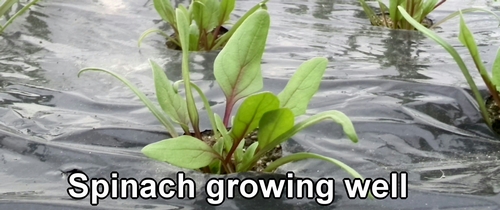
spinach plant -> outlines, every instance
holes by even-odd
[[[246,18],[260,8],[260,5],[264,5],[268,0],[263,0],[261,4],[257,4],[238,20],[230,30],[223,27],[224,24],[229,21],[231,12],[235,9],[236,0],[192,0],[188,10],[187,21],[189,28],[188,33],[190,41],[184,46],[181,41],[179,29],[179,22],[170,0],[153,0],[154,8],[164,21],[170,25],[174,32],[171,36],[156,28],[146,30],[140,37],[138,42],[139,48],[143,39],[152,33],[158,33],[168,39],[167,46],[174,49],[181,49],[185,46],[191,51],[205,51],[218,50],[223,47],[228,40],[241,25]]]
[[[17,17],[21,15],[30,8],[30,7],[38,2],[38,0],[34,0],[30,2],[24,6],[18,11],[13,15],[10,18],[8,15],[9,11],[11,10],[14,4],[19,3],[19,0],[0,0],[0,21],[4,19],[4,16],[6,21],[6,22],[2,24],[0,22],[0,35],[4,31],[6,27],[12,23]]]
[[[415,30],[414,26],[405,19],[397,8],[402,6],[405,10],[415,21],[428,28],[434,28],[446,21],[458,15],[458,12],[455,12],[442,19],[441,21],[434,23],[429,19],[426,18],[430,13],[447,1],[445,0],[389,0],[389,7],[380,0],[377,0],[380,10],[380,14],[378,15],[370,8],[364,0],[359,0],[360,3],[364,11],[370,20],[371,24],[377,26],[382,26],[394,29]],[[464,12],[470,12],[480,10],[486,11],[480,8],[469,8],[461,10]]]
[[[461,11],[459,10],[460,19],[459,40],[468,50],[473,60],[475,65],[479,72],[483,81],[496,104],[500,106],[500,98],[499,94],[500,86],[500,48],[498,52],[492,68],[492,77],[488,72],[485,67],[479,53],[478,48],[473,35],[466,25]],[[467,67],[459,53],[447,42],[436,34],[419,23],[408,14],[403,7],[398,7],[399,10],[404,18],[418,30],[420,31],[440,45],[452,56],[462,72],[467,81],[478,104],[483,118],[491,129],[492,127],[492,123],[483,99]],[[498,16],[493,13],[496,18],[500,20]]]
[[[128,80],[108,70],[96,68],[86,68],[78,72],[95,71],[105,72],[112,75],[124,83],[136,94],[167,129],[172,137],[145,146],[142,151],[145,156],[183,168],[198,170],[208,173],[223,174],[249,171],[264,155],[302,130],[324,120],[332,120],[340,125],[348,138],[355,143],[359,141],[351,120],[340,111],[332,110],[317,114],[297,123],[294,120],[305,113],[309,102],[317,91],[328,62],[326,58],[314,58],[301,64],[283,90],[277,95],[267,91],[260,91],[263,87],[263,78],[261,72],[261,63],[270,24],[270,17],[263,4],[262,7],[249,16],[229,40],[225,48],[221,50],[214,63],[214,75],[226,98],[225,115],[221,117],[213,112],[206,97],[200,88],[190,81],[188,59],[189,51],[183,47],[182,74],[183,80],[171,83],[158,64],[151,60],[149,61],[152,68],[157,99],[162,111],[158,108]],[[263,171],[270,172],[284,164],[309,158],[327,161],[340,167],[356,178],[363,178],[355,170],[340,161],[333,158],[307,152],[300,152],[278,159],[267,166]],[[211,145],[202,140],[199,127],[199,115],[194,102],[193,91],[197,93],[203,102],[214,132],[215,143]],[[190,42],[189,11],[181,5],[175,12],[181,46],[187,46]],[[245,149],[243,148],[245,136],[258,128],[258,140]],[[230,119],[233,107],[240,99],[242,102],[234,117],[233,124],[230,127]],[[177,122],[184,131],[185,135],[178,135],[171,121]],[[182,82],[185,90],[183,97],[180,93],[179,87]],[[190,125],[194,133],[190,133]]]

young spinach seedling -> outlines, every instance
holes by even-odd
[[[380,14],[378,15],[369,7],[365,0],[359,0],[360,3],[364,11],[370,20],[371,24],[377,26],[382,26],[393,29],[415,30],[414,26],[406,20],[398,9],[398,7],[403,7],[405,10],[414,20],[428,28],[434,28],[448,20],[458,15],[458,11],[447,16],[441,20],[435,23],[427,19],[428,15],[437,8],[447,1],[445,0],[389,0],[389,7],[380,0],[377,0],[380,10]],[[485,11],[483,8],[468,8],[462,10],[462,12]],[[493,12],[487,11],[493,14]]]
[[[186,19],[187,17],[189,39],[190,39],[189,45],[183,45],[179,30],[179,21],[170,0],[153,0],[154,8],[163,20],[170,25],[174,32],[172,35],[169,35],[159,29],[154,28],[145,31],[139,38],[138,45],[140,46],[144,38],[153,33],[158,33],[170,40],[166,43],[173,49],[181,49],[185,46],[191,51],[207,51],[218,50],[223,47],[228,40],[247,18],[265,4],[268,0],[264,0],[253,7],[236,22],[231,29],[227,29],[222,26],[230,20],[230,16],[235,7],[236,0],[192,0],[187,12]]]
[[[172,84],[158,65],[150,59],[153,72],[156,93],[162,112],[142,93],[126,79],[108,70],[96,68],[84,68],[79,73],[92,70],[109,73],[123,82],[139,97],[171,134],[171,138],[152,143],[144,147],[142,151],[147,157],[172,164],[181,168],[200,170],[208,173],[223,174],[250,171],[261,158],[270,151],[304,129],[325,120],[332,120],[341,126],[347,137],[354,143],[358,142],[358,137],[350,119],[340,111],[332,110],[317,114],[299,122],[295,122],[296,118],[305,114],[309,103],[313,96],[318,90],[328,63],[326,58],[313,58],[301,64],[283,90],[276,95],[268,91],[261,91],[263,84],[261,64],[270,25],[270,18],[264,4],[262,7],[250,15],[234,33],[215,60],[214,65],[215,78],[226,97],[226,106],[223,118],[213,112],[203,91],[190,81],[188,59],[189,49],[182,49],[183,55],[182,72],[183,80]],[[326,161],[339,166],[355,178],[363,178],[360,174],[347,165],[336,159],[308,152],[301,152],[282,157],[269,164],[263,171],[272,172],[281,165],[291,162],[306,159],[317,159]],[[199,116],[194,102],[193,89],[202,99],[214,132],[215,143],[210,144],[202,140],[199,130]],[[175,12],[181,46],[189,46],[189,11],[181,5]],[[258,128],[258,140],[245,149],[243,138]],[[229,125],[234,105],[242,99],[242,102],[235,114],[232,127]],[[178,136],[171,121],[179,124],[186,134]],[[184,86],[185,96],[181,96],[177,88],[181,82]],[[190,125],[195,135],[190,135]]]
[[[468,50],[473,59],[475,65],[479,72],[484,83],[488,89],[496,104],[500,106],[500,98],[499,94],[500,86],[500,48],[498,52],[492,68],[492,78],[486,70],[479,53],[478,48],[473,35],[465,23],[461,10],[459,10],[460,20],[459,40]],[[483,118],[489,127],[492,128],[491,115],[490,117],[483,99],[469,71],[459,53],[450,44],[433,32],[420,24],[407,13],[403,7],[398,7],[399,10],[404,18],[417,29],[443,47],[447,51],[448,51],[458,65],[467,81],[478,104]],[[500,19],[496,14],[494,16]]]

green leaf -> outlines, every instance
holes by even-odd
[[[171,117],[173,121],[181,125],[185,131],[189,132],[189,121],[186,104],[185,100],[174,90],[170,81],[159,65],[150,59],[149,61],[153,72],[153,76],[156,92],[157,99],[161,107],[167,115]]]
[[[495,57],[494,63],[492,69],[492,82],[494,86],[495,86],[498,91],[500,91],[500,47],[497,52],[496,59]]]
[[[243,147],[245,143],[245,141],[240,141],[237,148],[236,149],[234,154],[235,158],[235,161],[236,165],[240,164],[243,160],[244,153],[243,151]]]
[[[423,3],[421,16],[419,21],[421,21],[431,13],[435,8],[438,2],[438,0],[428,0]]]
[[[379,5],[381,16],[382,14],[383,20],[380,21],[383,21],[385,26],[389,26],[388,21],[388,19],[390,19],[390,15],[389,14],[389,18],[388,18],[386,14],[389,10],[389,9],[381,0],[377,0]],[[393,25],[393,27],[397,26],[397,24],[395,23],[391,25]]]
[[[340,111],[332,110],[333,111],[328,111],[317,114],[297,124],[288,130],[284,133],[273,140],[254,155],[253,159],[246,164],[241,168],[242,171],[246,171],[250,169],[261,157],[274,148],[280,144],[290,139],[294,135],[304,129],[315,124],[327,119],[330,119],[342,126],[344,132],[350,140],[357,144],[358,138],[353,125],[349,118],[344,114]]]
[[[314,94],[318,91],[322,78],[327,66],[328,62],[327,58],[314,58],[310,60],[303,63],[294,74],[282,92],[277,95],[281,103],[281,107],[290,108],[295,116],[303,115],[306,111],[309,103]]]
[[[176,22],[174,10],[170,0],[153,0],[154,7],[157,12],[163,20],[174,26],[176,25]]]
[[[190,51],[198,51],[199,49],[199,29],[195,22],[193,21],[190,27],[190,32],[189,36],[190,42],[189,40],[190,46]]]
[[[190,24],[189,17],[189,13],[187,9],[183,5],[179,5],[179,6],[176,10],[176,15],[178,27],[179,37],[181,43],[182,51],[182,77],[184,82],[187,107],[188,111],[188,115],[194,130],[196,136],[198,137],[200,136],[199,125],[199,117],[198,113],[192,92],[190,77],[189,66],[189,42],[190,44],[189,35]]]
[[[299,152],[301,153],[296,153],[280,158],[272,163],[264,169],[264,172],[270,172],[274,171],[278,167],[290,162],[294,162],[306,159],[317,159],[325,161],[333,164],[338,166],[345,171],[354,178],[358,178],[362,180],[364,180],[364,178],[355,170],[349,166],[342,162],[333,158],[328,157],[317,154],[305,152]],[[371,192],[368,196],[372,199],[375,199],[374,198]]]
[[[205,0],[205,5],[203,13],[203,20],[204,24],[203,25],[203,29],[207,32],[212,31],[218,24],[218,20],[220,13],[220,8],[219,4],[220,4],[219,0]]]
[[[230,15],[234,9],[236,0],[221,0],[220,4],[219,23],[221,25],[223,24],[230,19]]]
[[[259,143],[257,142],[255,142],[251,144],[247,149],[244,154],[243,161],[244,163],[250,161],[253,157],[259,145]]]
[[[77,76],[79,77],[83,72],[90,71],[95,71],[107,73],[111,75],[122,82],[132,90],[153,114],[165,127],[172,137],[177,137],[178,135],[175,129],[169,119],[153,104],[149,98],[139,91],[137,87],[133,85],[130,81],[123,77],[115,73],[108,70],[98,68],[88,67],[90,68],[85,68],[80,70]]]
[[[287,131],[294,126],[294,114],[290,109],[286,108],[283,108],[269,111],[263,115],[259,123],[258,139],[259,145],[261,149],[267,145],[273,140]]]
[[[222,165],[221,166],[222,162],[220,159],[216,159],[209,164],[210,170],[212,173],[216,174],[220,174]],[[213,149],[220,155],[222,155],[224,147],[224,142],[223,138],[219,138],[213,146]]]
[[[384,4],[381,0],[377,0],[378,4],[379,4],[379,8],[380,8],[382,14],[385,15],[385,13],[390,12],[389,7],[388,9],[387,5]],[[392,0],[391,2],[393,2]]]
[[[218,154],[208,145],[200,140],[195,138],[191,136],[184,135],[175,138],[169,139],[164,140],[150,144],[144,147],[141,152],[148,157],[153,159],[169,163],[176,166],[189,169],[198,169],[204,167],[208,165],[214,160],[218,158]]]
[[[482,78],[490,92],[498,103],[498,97],[495,97],[499,94],[498,93],[496,88],[491,81],[491,78],[489,74],[484,65],[477,48],[477,45],[474,38],[472,34],[466,25],[462,15],[461,13],[460,18],[460,27],[459,40],[466,46],[469,51],[470,55],[471,55],[476,66]]]
[[[477,45],[472,34],[466,25],[461,15],[460,17],[460,24],[459,39],[462,44],[466,46],[470,53],[473,58],[479,56],[479,51],[478,53]]]
[[[192,12],[193,14],[193,18],[196,22],[199,28],[204,31],[208,32],[214,29],[218,24],[219,12],[220,14],[219,1],[217,0],[196,0],[193,5],[194,7]]]
[[[190,10],[192,10],[192,16],[194,21],[197,25],[199,29],[203,29],[204,28],[203,21],[203,14],[205,5],[200,1],[198,0],[193,0],[192,3],[192,7],[190,7]]]
[[[214,34],[212,33],[207,33],[206,36],[207,37],[206,40],[205,47],[206,45],[205,49],[208,49],[209,47],[210,45],[211,47],[215,39],[214,38]]]
[[[219,133],[217,129],[216,123],[213,111],[206,96],[203,92],[196,84],[192,83],[191,84],[192,88],[194,88],[198,93],[198,94],[202,100],[209,119],[213,130],[214,136],[214,138],[219,138]]]
[[[263,79],[261,73],[261,61],[266,43],[270,22],[270,17],[266,10],[259,10],[253,14],[243,23],[241,28],[234,33],[228,43],[218,55],[214,63],[214,75],[218,83],[222,89],[226,97],[228,104],[233,105],[240,99],[256,92],[263,88]]]
[[[226,152],[229,153],[230,149],[231,149],[233,140],[232,139],[228,132],[226,127],[224,125],[222,120],[220,116],[216,114],[214,114],[215,123],[218,130],[221,134],[224,140],[224,147]]]
[[[389,9],[390,19],[392,20],[393,24],[393,28],[397,28],[398,24],[397,24],[401,18],[399,11],[397,10],[397,6],[401,5],[404,0],[391,0],[390,2]]]
[[[221,36],[216,40],[216,44],[211,48],[213,49],[217,49],[225,44],[232,36],[247,18],[255,12],[265,7],[265,3],[269,0],[263,0],[263,1],[253,7],[238,20],[228,32]]]
[[[474,38],[472,34],[465,23],[465,22],[462,15],[460,15],[460,24],[459,39],[462,44],[466,46],[469,51],[469,52],[472,57],[477,69],[478,69],[483,79],[487,79],[486,84],[487,86],[490,80],[491,81],[490,77],[483,63],[478,50],[477,45]]]
[[[18,17],[28,10],[32,5],[36,4],[39,0],[33,0],[27,4],[13,15],[7,20],[3,26],[0,25],[0,34],[5,30],[7,26],[8,26]],[[4,16],[7,11],[11,8],[14,3],[20,1],[18,0],[6,0],[2,5],[0,2],[0,19],[1,21],[1,17]]]
[[[11,9],[13,5],[19,1],[20,0],[7,0],[4,2],[0,2],[0,17],[6,16],[4,15]]]
[[[279,108],[279,100],[275,95],[270,92],[263,92],[253,95],[252,95],[245,99],[239,108],[237,113],[234,119],[234,124],[230,132],[230,134],[233,138],[235,142],[239,142],[242,139],[248,134],[258,127],[259,122],[264,114],[269,111],[274,110]]]
[[[405,10],[405,9],[400,6],[398,8],[405,19],[412,25],[421,32],[428,37],[432,39],[437,43],[441,45],[454,59],[457,64],[461,70],[468,83],[479,106],[484,120],[485,120],[489,127],[491,128],[491,121],[488,116],[488,113],[486,109],[484,101],[477,87],[464,62],[461,57],[455,49],[448,43],[432,31],[419,23],[410,16]]]
[[[379,18],[373,10],[366,4],[365,0],[359,0],[360,3],[363,9],[366,14],[366,15],[369,19],[372,25],[378,25],[377,23],[379,22]]]
[[[176,15],[178,30],[178,34],[181,46],[182,47],[184,48],[184,46],[189,46],[189,45],[190,23],[187,10],[184,6],[180,5],[179,6],[176,10]]]

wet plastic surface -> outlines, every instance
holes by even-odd
[[[262,69],[265,80],[265,90],[280,92],[295,69],[304,61],[316,56],[326,56],[330,60],[325,79],[310,105],[307,116],[327,110],[339,110],[351,117],[360,138],[359,144],[353,144],[343,135],[339,126],[331,122],[318,124],[300,133],[284,145],[284,154],[302,151],[313,152],[339,159],[354,168],[365,177],[388,179],[390,171],[408,171],[409,198],[393,200],[389,198],[376,201],[347,198],[340,180],[350,177],[335,166],[320,161],[310,160],[285,165],[278,172],[293,171],[297,177],[321,178],[330,176],[336,180],[336,198],[331,207],[344,209],[500,209],[500,143],[483,122],[473,99],[467,91],[467,85],[457,66],[446,52],[430,40],[413,32],[394,31],[368,26],[369,22],[356,1],[310,1],[293,2],[272,2],[268,3],[272,24]],[[147,159],[139,152],[143,146],[168,137],[163,128],[128,88],[108,75],[88,72],[77,78],[79,68],[92,66],[106,68],[123,74],[149,96],[154,97],[151,74],[147,59],[153,59],[162,65],[172,80],[180,79],[180,53],[165,48],[162,36],[150,36],[139,49],[136,41],[143,31],[152,27],[169,28],[162,24],[149,1],[79,1],[71,2],[62,1],[43,1],[9,28],[0,40],[0,209],[90,209],[89,199],[75,200],[67,196],[67,171],[81,170],[91,177],[109,178],[110,172],[118,170],[120,177],[155,178],[175,177],[179,168]],[[216,209],[206,203],[203,184],[213,176],[186,171],[186,175],[197,182],[197,199],[146,200],[141,199],[100,200],[99,208],[159,208]],[[224,98],[211,72],[216,53],[193,53],[192,78],[206,93],[217,113],[222,114]],[[490,61],[494,58],[499,42],[495,20],[486,14],[476,13],[465,16],[475,34],[484,60]],[[216,208],[237,209],[251,209],[255,207],[285,209],[321,209],[312,199],[263,199],[259,197],[249,200],[238,197]],[[458,20],[454,19],[436,30],[462,52],[467,52],[457,40]],[[461,0],[446,2],[431,18],[438,19],[463,6]],[[238,1],[234,21],[257,1]],[[258,178],[282,177],[283,175],[267,175],[246,173],[231,176]],[[466,1],[470,5],[482,5],[484,1]],[[208,119],[202,118],[202,125],[209,128]],[[496,6],[488,1],[487,6],[497,12]],[[473,71],[477,82],[481,78]]]

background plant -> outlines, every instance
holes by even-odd
[[[461,10],[458,11],[460,18],[459,40],[469,51],[474,63],[480,74],[482,79],[497,105],[500,105],[500,97],[498,92],[500,89],[500,48],[498,52],[492,68],[492,78],[487,71],[483,63],[479,53],[478,48],[473,35],[465,23]],[[467,67],[459,53],[447,42],[436,34],[419,23],[408,14],[403,7],[398,7],[399,10],[404,18],[418,30],[425,34],[428,37],[432,39],[443,47],[454,59],[461,70],[468,83],[479,106],[483,118],[491,129],[493,127],[483,99]],[[493,13],[499,20],[500,18]]]
[[[12,23],[16,18],[22,14],[32,6],[38,2],[38,0],[33,0],[24,6],[18,11],[13,15],[9,17],[8,13],[10,12],[14,4],[19,3],[19,0],[0,0],[0,21],[6,20],[6,22],[2,24],[0,24],[0,34],[2,34],[6,27]]]
[[[401,7],[416,21],[420,24],[430,28],[434,28],[446,21],[458,15],[460,13],[455,12],[447,16],[434,24],[426,22],[426,18],[430,13],[443,4],[447,0],[389,0],[389,8],[381,0],[377,0],[380,10],[380,14],[378,15],[370,8],[364,0],[359,0],[359,1],[370,21],[372,25],[380,26],[384,26],[395,29],[415,30],[415,27],[404,18],[398,8]],[[494,13],[480,8],[469,8],[461,10],[464,12],[471,12],[479,10]]]
[[[155,9],[162,19],[170,25],[174,32],[175,33],[171,36],[158,29],[150,29],[144,32],[139,39],[138,43],[139,47],[143,39],[152,33],[159,33],[180,48],[187,46],[190,51],[206,51],[217,50],[224,46],[224,45],[232,35],[248,17],[268,1],[268,0],[263,1],[252,8],[236,22],[232,28],[225,33],[222,32],[224,31],[223,24],[230,20],[230,15],[235,7],[236,0],[192,0],[186,17],[189,28],[188,32],[190,40],[186,46],[181,42],[179,34],[179,27],[178,20],[170,0],[153,0],[154,6]]]
[[[261,73],[261,63],[270,24],[270,17],[264,6],[246,19],[217,57],[214,64],[214,72],[216,80],[226,96],[226,111],[223,119],[217,114],[213,112],[204,93],[189,79],[188,50],[183,48],[183,61],[182,65],[183,79],[172,84],[159,66],[150,59],[150,63],[153,71],[157,100],[164,112],[160,111],[150,100],[126,79],[108,70],[96,68],[86,68],[81,70],[79,74],[86,71],[99,71],[109,73],[126,84],[165,126],[173,137],[144,146],[142,152],[148,157],[184,168],[219,174],[249,171],[261,157],[302,130],[324,120],[329,119],[341,125],[348,138],[356,143],[358,138],[352,123],[346,115],[336,110],[328,111],[312,116],[295,124],[295,118],[304,114],[311,98],[317,91],[328,62],[326,58],[314,58],[303,63],[287,84],[283,91],[276,95],[267,91],[258,92],[263,88],[263,79]],[[327,161],[340,167],[356,178],[362,178],[360,174],[342,162],[332,158],[307,152],[302,152],[283,157],[273,162],[263,170],[270,173],[283,164],[309,158]],[[199,130],[199,117],[193,96],[192,90],[198,93],[203,102],[214,131],[215,144],[210,145],[202,140]],[[188,10],[181,5],[176,11],[176,17],[181,45],[187,46],[190,42],[189,33]],[[258,140],[244,150],[244,136],[258,128]],[[229,117],[236,102],[243,100],[234,118],[234,124],[229,130]],[[170,120],[180,125],[187,135],[178,135]],[[181,96],[178,90],[181,83],[185,86],[185,97]],[[194,135],[190,135],[189,124],[194,129]]]

